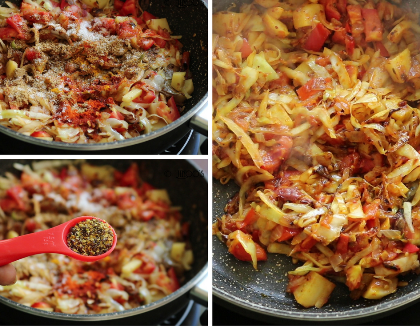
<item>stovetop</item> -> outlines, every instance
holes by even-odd
[[[273,325],[284,326],[324,326],[339,325],[382,326],[416,326],[420,325],[420,321],[418,313],[420,310],[420,303],[417,303],[403,309],[390,314],[386,316],[372,317],[367,318],[364,320],[354,320],[340,321],[335,323],[327,322],[321,322],[311,321],[307,322],[300,320],[295,320],[269,317],[252,312],[253,318],[249,316],[245,316],[244,313],[248,315],[247,312],[243,312],[239,307],[232,305],[213,296],[213,309],[212,326],[226,326],[230,325],[241,326],[269,326]]]

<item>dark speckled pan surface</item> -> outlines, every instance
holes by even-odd
[[[287,272],[296,268],[289,257],[283,255],[269,254],[267,262],[258,262],[258,271],[255,271],[250,263],[237,260],[228,252],[226,246],[213,236],[212,245],[213,294],[219,298],[248,311],[250,317],[253,312],[274,317],[290,319],[314,321],[334,321],[373,318],[386,315],[402,307],[406,307],[420,299],[420,276],[411,275],[402,280],[408,281],[408,286],[399,288],[397,292],[378,301],[361,299],[355,301],[350,299],[347,287],[343,284],[338,283],[328,303],[320,309],[313,308],[305,309],[295,302],[292,294],[285,293],[287,282]],[[213,179],[213,221],[222,215],[225,204],[239,190],[236,184],[231,182],[223,186],[217,181]],[[237,11],[241,3],[251,3],[251,0],[240,1],[224,0],[214,0],[212,12],[227,10]],[[403,1],[402,6],[409,8],[413,11],[420,12],[420,2],[415,0]]]
[[[250,263],[237,260],[227,250],[226,246],[213,235],[212,244],[213,294],[222,299],[248,310],[263,314],[291,319],[322,321],[328,321],[366,318],[373,315],[380,315],[414,302],[420,298],[420,276],[408,276],[403,279],[409,283],[406,287],[399,288],[397,292],[378,301],[361,299],[355,301],[350,299],[347,287],[343,284],[337,283],[334,291],[327,304],[320,309],[314,308],[306,309],[297,304],[292,294],[285,293],[287,282],[287,272],[298,267],[292,264],[291,259],[285,255],[269,254],[267,262],[258,262],[258,271],[255,271]],[[239,189],[233,181],[223,186],[217,181],[213,179],[213,222],[224,213],[224,207],[228,200],[232,198]]]

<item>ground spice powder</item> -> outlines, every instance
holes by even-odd
[[[71,250],[79,254],[89,256],[95,256],[103,254],[109,250],[113,243],[114,236],[109,224],[97,219],[88,219],[80,222],[71,228],[67,236],[67,244]]]

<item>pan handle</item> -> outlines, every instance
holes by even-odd
[[[203,108],[190,119],[189,123],[189,127],[192,129],[197,131],[204,136],[208,137],[208,126],[210,114],[210,110],[208,106],[208,103],[206,103]]]
[[[206,307],[208,306],[208,290],[210,287],[210,283],[209,278],[207,273],[206,275],[195,287],[194,286],[190,292],[190,298],[196,302]]]

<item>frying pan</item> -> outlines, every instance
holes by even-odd
[[[292,294],[286,292],[287,282],[287,272],[296,269],[297,265],[293,264],[290,257],[284,255],[268,253],[268,260],[264,262],[258,262],[258,271],[254,270],[251,263],[240,261],[227,251],[227,246],[213,235],[212,244],[212,264],[213,280],[212,291],[218,303],[232,309],[239,309],[241,313],[258,319],[261,313],[261,319],[275,323],[276,318],[283,318],[296,320],[317,321],[326,321],[330,322],[339,321],[362,320],[378,318],[414,303],[420,299],[420,276],[410,275],[402,279],[409,282],[407,286],[398,288],[397,292],[380,300],[367,300],[362,298],[357,301],[350,299],[348,287],[338,282],[327,304],[321,308],[304,308],[297,303]],[[239,190],[238,186],[233,182],[223,185],[218,181],[213,179],[213,222],[223,215],[225,205]]]
[[[37,147],[46,147],[54,149],[58,152],[67,151],[102,151],[106,151],[134,145],[137,153],[157,153],[161,152],[177,142],[192,128],[207,136],[207,116],[211,115],[207,108],[208,90],[207,68],[208,50],[208,13],[207,0],[156,0],[152,1],[146,0],[140,0],[141,8],[159,17],[166,17],[172,30],[178,35],[184,36],[181,41],[184,46],[183,51],[190,51],[191,59],[190,69],[192,73],[195,89],[191,99],[187,100],[182,116],[172,123],[156,131],[130,139],[109,143],[87,144],[78,144],[41,140],[43,139],[26,136],[1,125],[0,132],[5,141],[1,142],[6,145],[0,145],[0,149],[11,154],[33,154]],[[15,4],[20,5],[21,0],[10,0]],[[0,5],[4,6],[6,0],[0,0]],[[15,146],[10,146],[10,143],[15,143]]]
[[[239,261],[227,251],[227,247],[213,235],[212,244],[212,264],[213,280],[212,291],[216,302],[250,317],[275,323],[276,319],[287,319],[305,321],[325,321],[333,324],[343,320],[351,323],[381,317],[407,307],[420,299],[420,276],[407,275],[403,280],[408,281],[408,286],[398,288],[397,292],[380,300],[367,300],[362,298],[355,301],[350,299],[347,287],[343,284],[337,283],[335,288],[327,304],[321,308],[304,308],[295,301],[293,295],[285,292],[287,285],[287,272],[296,269],[288,256],[269,253],[267,262],[258,262],[258,271],[255,271],[250,263]],[[213,180],[213,222],[223,215],[226,203],[239,191],[239,187],[232,181],[222,186],[218,180]],[[229,9],[233,11],[238,9],[242,3],[251,3],[251,0],[235,1],[236,7],[232,7],[232,0],[214,0],[213,5],[213,13]],[[413,11],[420,11],[420,4],[413,1],[406,1],[402,4],[409,7]]]
[[[184,160],[135,160],[95,159],[86,161],[94,165],[110,165],[119,170],[126,170],[132,162],[138,162],[141,178],[158,188],[166,188],[173,204],[182,207],[183,220],[190,222],[190,238],[194,256],[194,262],[191,270],[185,273],[185,280],[180,289],[160,300],[149,304],[125,311],[112,313],[91,315],[77,315],[42,311],[38,309],[25,306],[4,297],[0,296],[0,312],[4,304],[19,311],[15,315],[11,309],[5,309],[11,317],[24,315],[22,313],[32,314],[44,318],[72,321],[76,323],[91,321],[102,324],[109,320],[119,319],[139,315],[136,324],[143,325],[154,325],[168,318],[186,306],[192,297],[190,293],[206,275],[208,258],[208,225],[207,221],[208,197],[208,186],[206,176],[196,173],[202,171],[195,163]],[[40,160],[0,160],[0,175],[3,176],[5,172],[20,173],[13,168],[15,162],[26,164]],[[192,175],[188,173],[183,175],[179,172],[192,172],[193,176],[186,178],[178,178]]]

